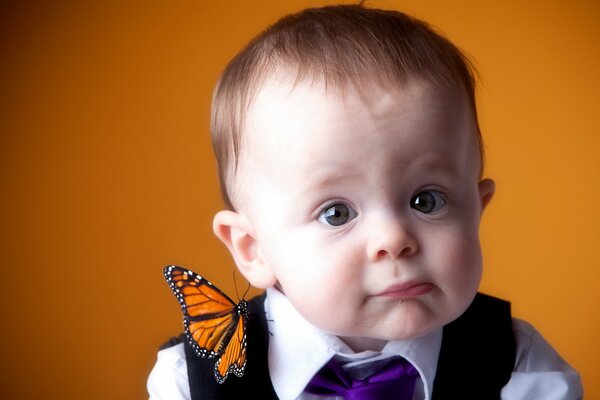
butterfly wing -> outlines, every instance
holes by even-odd
[[[239,330],[244,330],[244,324],[237,311],[236,304],[225,294],[205,279],[192,271],[176,266],[168,266],[163,270],[167,281],[180,303],[184,317],[184,322],[186,334],[197,354],[202,357],[212,358],[219,355],[231,345],[235,343],[231,338],[237,335]]]
[[[232,372],[239,377],[243,376],[246,363],[246,337],[245,328],[246,302],[242,300],[238,306],[238,312],[242,315],[236,327],[233,335],[230,339],[222,355],[216,363],[214,369],[214,374],[218,383],[223,383],[230,372]]]

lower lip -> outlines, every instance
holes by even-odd
[[[430,283],[421,283],[406,288],[398,289],[391,289],[384,292],[378,295],[380,297],[394,298],[403,299],[403,300],[424,295],[428,293],[434,289],[434,285]]]

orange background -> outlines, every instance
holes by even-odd
[[[162,278],[161,266],[173,262],[194,268],[233,295],[232,261],[211,233],[211,218],[221,205],[208,132],[209,101],[213,85],[226,62],[257,32],[284,14],[324,2],[259,0],[230,2],[56,1],[1,2],[0,11],[0,185],[2,277],[0,294],[3,320],[0,363],[1,397],[15,399],[124,399],[145,398],[145,380],[154,362],[158,344],[182,329],[179,307]],[[530,320],[583,376],[587,399],[600,398],[600,345],[597,339],[600,326],[600,269],[598,263],[600,176],[600,97],[600,7],[593,1],[518,1],[372,0],[369,5],[400,9],[432,23],[475,58],[483,79],[479,91],[481,123],[487,145],[488,175],[497,180],[497,194],[481,226],[485,257],[484,291],[513,300],[514,315]]]

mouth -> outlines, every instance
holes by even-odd
[[[407,282],[400,284],[395,284],[388,287],[382,291],[371,297],[380,297],[391,298],[395,299],[406,300],[424,295],[428,293],[434,289],[434,284],[427,282]]]

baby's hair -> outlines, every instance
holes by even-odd
[[[399,88],[410,78],[420,78],[435,86],[463,90],[477,122],[475,99],[475,70],[468,58],[451,42],[436,32],[427,24],[398,11],[371,9],[358,5],[327,6],[322,8],[312,8],[284,17],[252,40],[226,67],[214,91],[211,118],[211,128],[213,147],[217,158],[220,182],[225,205],[234,210],[233,188],[243,144],[243,130],[245,114],[263,83],[278,73],[287,73],[293,83],[308,79],[322,81],[327,89],[331,87],[341,90],[349,84],[359,87],[374,81],[386,87]],[[481,136],[477,126],[477,137],[483,170],[483,148]]]

